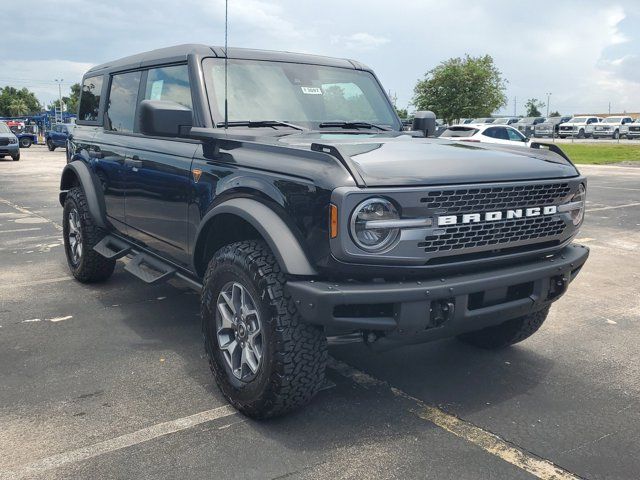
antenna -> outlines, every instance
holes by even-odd
[[[225,59],[224,63],[225,77],[225,85],[224,114],[224,126],[225,130],[228,129],[228,91],[227,87],[228,83],[228,0],[225,0]]]

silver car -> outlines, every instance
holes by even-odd
[[[17,138],[11,131],[8,126],[4,122],[0,122],[0,158],[4,158],[6,156],[10,156],[15,161],[20,160],[20,156],[19,143]]]

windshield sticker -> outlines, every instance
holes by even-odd
[[[304,94],[311,95],[322,95],[322,90],[319,88],[315,87],[311,87],[301,86],[301,89]]]
[[[152,83],[150,98],[152,100],[161,100],[162,94],[163,84],[163,80],[157,80]]]

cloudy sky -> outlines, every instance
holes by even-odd
[[[566,113],[608,111],[610,101],[612,111],[640,112],[640,0],[538,0],[525,2],[509,0],[403,0],[396,2],[385,0],[322,0],[229,0],[230,20],[230,46],[296,51],[357,59],[371,66],[378,74],[385,88],[396,96],[399,108],[409,105],[416,80],[440,62],[454,56],[490,54],[508,81],[509,106],[503,111],[510,114],[514,112],[514,96],[518,99],[518,114],[522,114],[525,100],[532,97],[546,100],[546,93],[551,92],[551,108]],[[24,2],[3,0],[2,12],[5,23],[10,19],[14,27],[6,31],[0,46],[0,85],[28,86],[44,103],[58,97],[58,87],[52,80],[62,78],[64,88],[77,81],[90,66],[134,53],[180,43],[200,43],[220,45],[224,42],[224,0],[111,0],[104,2],[85,0],[41,0],[24,9]]]

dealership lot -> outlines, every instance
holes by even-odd
[[[59,175],[64,163],[64,153],[35,146],[23,151],[21,162],[0,161],[0,454],[0,478],[375,478],[402,477],[442,479],[513,478],[574,478],[633,479],[640,473],[640,299],[640,167],[581,167],[589,177],[588,216],[578,239],[591,248],[591,258],[565,298],[556,304],[540,333],[516,347],[499,353],[479,351],[450,340],[379,354],[358,345],[331,348],[332,366],[326,387],[309,407],[286,417],[264,422],[250,421],[227,407],[207,368],[200,335],[198,295],[179,283],[148,287],[119,268],[106,284],[85,286],[70,279],[61,244],[61,208],[57,202]]]

